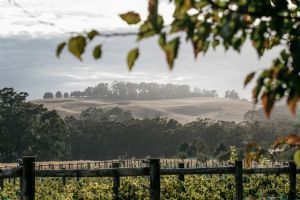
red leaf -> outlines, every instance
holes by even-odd
[[[288,134],[290,135],[286,136],[286,143],[290,145],[300,145],[300,136],[299,136],[295,134]]]
[[[274,95],[270,94],[264,93],[261,98],[262,104],[264,109],[265,115],[268,117],[266,118],[270,118],[270,116],[275,100],[275,99]]]
[[[297,96],[289,96],[287,100],[287,104],[288,104],[290,110],[294,116],[296,115],[297,101],[298,103],[299,97]]]

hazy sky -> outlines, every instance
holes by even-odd
[[[147,40],[139,44],[141,55],[132,72],[128,72],[125,60],[128,50],[138,45],[133,37],[108,39],[104,41],[100,38],[97,42],[104,43],[103,59],[99,61],[94,61],[89,54],[84,56],[84,62],[80,62],[66,53],[63,54],[61,59],[57,59],[54,54],[56,45],[69,36],[68,32],[89,30],[94,27],[102,31],[120,31],[129,28],[117,15],[130,10],[138,11],[145,17],[147,7],[146,0],[37,0],[8,1],[1,0],[0,6],[0,87],[13,87],[20,91],[26,91],[30,93],[30,98],[40,98],[44,91],[68,91],[82,89],[88,86],[93,86],[100,82],[123,81],[152,81],[164,83],[170,82],[177,83],[185,83],[205,89],[216,89],[222,97],[226,89],[235,89],[244,97],[250,98],[250,87],[245,90],[243,88],[243,81],[246,74],[254,70],[260,70],[270,66],[272,58],[278,54],[278,49],[268,53],[260,60],[249,42],[244,47],[241,54],[231,51],[225,54],[223,49],[219,48],[214,52],[210,50],[206,56],[200,55],[196,61],[193,59],[191,45],[182,43],[178,59],[172,72],[169,71],[165,62],[164,55],[157,45],[155,38]],[[166,1],[161,4],[160,12],[170,21],[172,8]]]

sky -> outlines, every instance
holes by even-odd
[[[73,90],[82,90],[89,86],[93,86],[101,82],[124,81],[139,82],[143,81],[152,82],[186,84],[204,89],[216,89],[221,97],[227,89],[233,89],[239,92],[241,97],[250,99],[251,93],[251,86],[243,89],[243,80],[248,73],[256,70],[260,71],[270,66],[272,59],[277,56],[279,49],[267,52],[260,60],[249,41],[243,46],[241,54],[231,51],[225,52],[223,48],[219,48],[215,51],[210,51],[205,55],[200,55],[198,59],[194,61],[191,46],[182,41],[179,57],[176,61],[174,70],[170,72],[167,66],[164,55],[156,43],[157,38],[149,39],[137,44],[134,37],[122,37],[96,40],[94,44],[103,43],[103,55],[101,60],[94,61],[91,56],[91,50],[88,50],[82,63],[67,53],[63,53],[60,59],[55,58],[55,49],[58,43],[69,37],[72,33],[93,30],[119,32],[126,31],[137,27],[130,27],[119,18],[118,14],[133,10],[140,13],[145,19],[147,10],[147,0],[141,0],[21,0],[0,0],[0,44],[0,87],[13,87],[18,91],[27,91],[30,95],[30,99],[41,98],[45,91],[56,91],[69,92]],[[133,70],[129,72],[126,65],[126,56],[128,51],[136,46],[140,47],[141,54]],[[166,1],[162,1],[159,12],[165,16],[167,23],[171,21],[173,7],[169,5]]]

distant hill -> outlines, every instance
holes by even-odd
[[[198,118],[210,118],[214,120],[236,121],[237,122],[243,121],[244,114],[248,111],[252,109],[252,103],[245,100],[239,100],[220,98],[202,97],[193,98],[171,99],[165,100],[129,101],[120,101],[98,100],[82,98],[52,99],[34,100],[33,103],[42,104],[49,109],[55,109],[62,117],[70,115],[78,117],[81,111],[91,107],[110,109],[114,107],[119,107],[122,109],[131,111],[134,117],[138,118],[153,117],[157,115],[164,116],[175,119],[183,123],[189,122],[197,119]]]

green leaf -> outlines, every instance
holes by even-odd
[[[59,57],[66,44],[66,42],[64,42],[60,43],[57,47],[56,52],[56,56]]]
[[[299,167],[300,165],[300,150],[297,150],[294,154],[294,160],[297,166]]]
[[[212,44],[214,51],[215,49],[220,43],[221,42],[217,39],[215,39]]]
[[[102,54],[102,45],[99,45],[95,46],[95,47],[93,51],[93,56],[96,60],[97,59],[101,58]]]
[[[127,58],[127,62],[129,70],[132,70],[133,65],[134,67],[135,62],[139,55],[139,49],[137,48],[135,48],[131,50],[128,54]]]
[[[244,82],[244,86],[245,88],[248,84],[254,77],[256,73],[255,72],[251,72],[253,73],[248,74],[245,79]]]
[[[100,35],[98,31],[94,30],[90,31],[87,35],[87,37],[90,39],[88,40],[93,40],[94,37],[98,35]]]
[[[69,40],[68,47],[69,51],[76,57],[81,60],[82,60],[81,55],[84,53],[86,45],[86,38],[82,36],[75,36],[77,37],[73,37]]]
[[[172,70],[174,65],[174,60],[177,58],[178,50],[180,43],[180,39],[181,38],[177,37],[175,38],[166,44],[163,48],[164,52],[165,51],[167,62],[169,66],[169,69]]]
[[[289,54],[285,51],[287,50],[282,50],[280,54],[282,59],[285,61],[288,61],[289,57]]]
[[[124,14],[120,14],[119,16],[130,25],[136,24],[140,22],[141,20],[140,15],[137,13],[130,11],[132,12],[128,12]]]
[[[161,48],[165,48],[164,47],[166,44],[166,35],[167,34],[164,33],[160,34],[159,41],[158,42]]]

